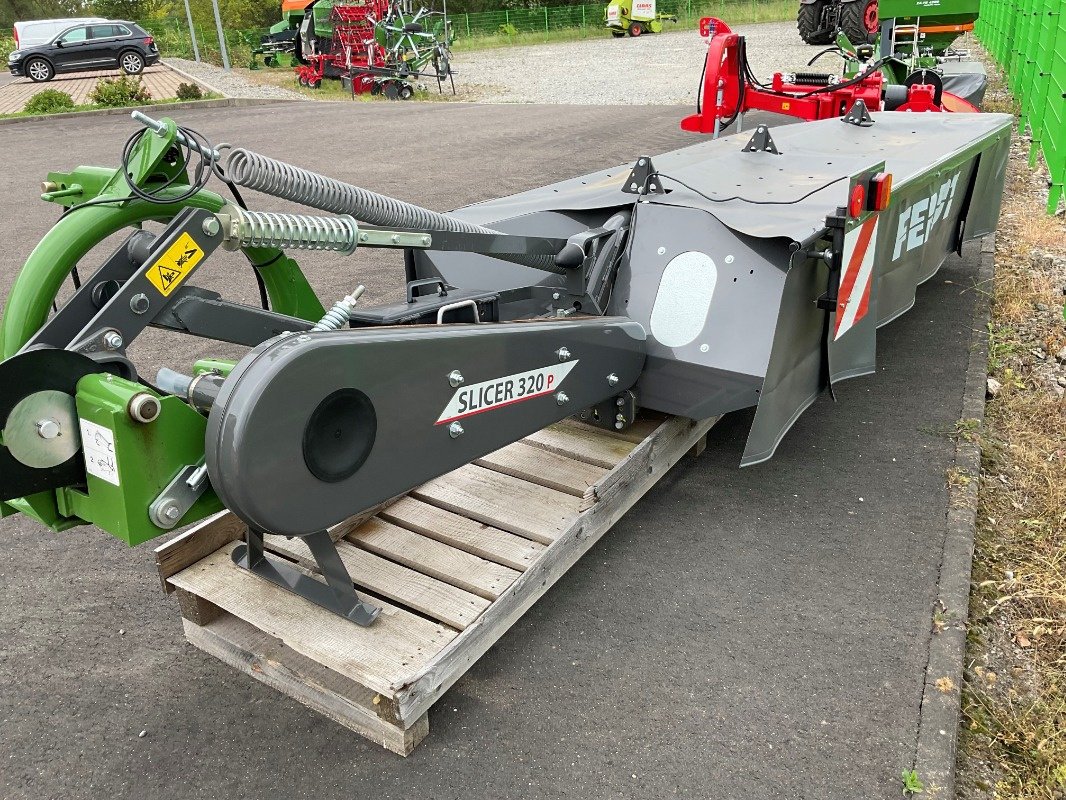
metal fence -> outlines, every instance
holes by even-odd
[[[530,35],[543,35],[546,39],[567,31],[577,38],[588,35],[606,35],[604,15],[606,3],[581,5],[449,14],[455,35],[461,43],[490,38],[503,45],[510,40],[528,41]],[[677,27],[695,27],[702,16],[718,16],[731,24],[794,19],[796,0],[657,0],[657,11],[677,16]],[[145,20],[139,23],[155,37],[164,56],[193,58],[193,49],[185,17],[167,17]],[[266,30],[244,30],[227,28],[224,36],[234,65],[248,62],[252,50]],[[220,49],[211,19],[196,19],[194,23],[201,56],[206,60],[220,64]],[[666,22],[668,31],[674,23]]]
[[[982,0],[979,19],[974,32],[1007,75],[1008,85],[1021,106],[1020,131],[1031,131],[1030,165],[1035,166],[1038,155],[1042,154],[1050,173],[1051,184],[1047,212],[1055,213],[1063,196],[1066,179],[1066,4],[1061,0]]]

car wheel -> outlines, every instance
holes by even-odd
[[[44,59],[40,58],[36,58],[30,60],[26,65],[25,70],[30,79],[35,82],[46,82],[52,80],[55,74],[54,69],[50,63]]]
[[[135,51],[126,51],[119,56],[120,67],[125,74],[135,75],[139,74],[144,70],[145,64],[144,58],[140,54]]]

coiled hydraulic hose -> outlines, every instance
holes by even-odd
[[[233,148],[226,159],[226,176],[237,185],[324,211],[351,216],[370,225],[392,229],[438,230],[461,233],[492,234],[496,231],[303,169],[242,148]],[[557,265],[551,255],[501,254],[495,257],[554,273],[564,273],[566,269]]]

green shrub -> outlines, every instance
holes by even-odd
[[[513,36],[517,35],[518,31],[514,25],[509,23],[499,25],[498,30],[499,34],[507,36]]]
[[[204,95],[199,85],[192,83],[183,83],[178,84],[176,92],[176,97],[180,100],[185,101],[198,100],[203,99]]]
[[[74,109],[75,105],[71,96],[65,92],[53,89],[47,89],[38,93],[29,99],[23,108],[23,112],[34,114],[50,114]]]
[[[149,103],[152,99],[150,91],[145,87],[140,79],[132,76],[124,75],[114,79],[101,78],[89,95],[90,102],[97,105],[111,107],[119,107]]]

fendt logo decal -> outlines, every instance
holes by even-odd
[[[486,381],[457,389],[435,424],[439,425],[545,395],[555,391],[573,368],[578,364],[579,359]]]
[[[937,223],[943,219],[953,202],[960,174],[956,172],[953,176],[944,180],[940,185],[932,188],[929,196],[915,201],[900,213],[897,222],[895,242],[892,260],[897,260],[901,255],[925,244]]]

